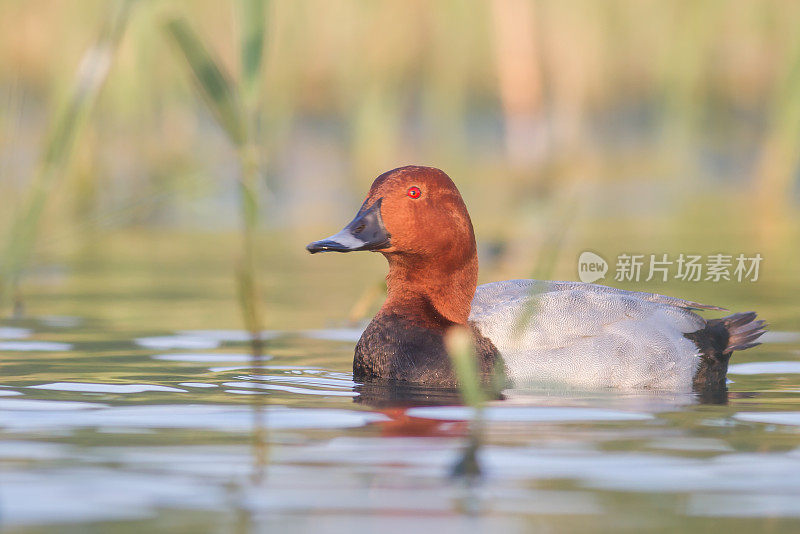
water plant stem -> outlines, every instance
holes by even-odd
[[[167,20],[166,29],[182,53],[193,74],[200,93],[235,149],[240,168],[239,187],[241,222],[241,251],[235,268],[237,290],[243,321],[250,335],[252,366],[256,373],[263,367],[263,353],[264,349],[262,296],[258,281],[257,232],[260,214],[259,197],[259,164],[258,153],[249,119],[255,114],[256,87],[260,68],[264,33],[263,2],[249,0],[242,3],[243,17],[246,22],[242,42],[242,83],[238,87],[185,20],[175,17]],[[253,480],[260,483],[267,462],[266,427],[263,395],[254,395],[254,465]]]
[[[470,424],[470,432],[466,446],[463,451],[461,456],[452,469],[452,477],[463,478],[469,483],[481,475],[481,470],[478,455],[483,442],[484,429],[483,414],[483,406],[486,400],[486,394],[483,388],[478,370],[475,349],[471,334],[466,328],[454,327],[448,333],[445,340],[448,353],[450,357],[464,404],[472,408],[474,414]]]
[[[21,313],[23,308],[21,292],[19,288],[20,279],[29,264],[33,252],[41,218],[47,203],[59,181],[66,172],[77,139],[98,97],[109,72],[130,16],[131,0],[120,0],[114,4],[97,40],[84,54],[66,102],[52,122],[28,195],[12,224],[0,262],[0,310],[4,309],[10,298],[15,300],[15,313]]]

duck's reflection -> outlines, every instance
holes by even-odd
[[[355,385],[353,391],[358,394],[353,400],[387,416],[387,421],[373,423],[382,436],[402,437],[464,437],[470,435],[470,420],[459,419],[425,418],[416,413],[412,416],[407,413],[410,408],[432,406],[461,406],[463,402],[458,389],[428,387],[413,383],[389,380],[375,380]],[[491,404],[495,409],[504,406],[510,409],[521,406],[558,407],[616,410],[654,415],[659,413],[680,411],[699,404],[725,404],[728,399],[728,390],[718,388],[683,393],[660,390],[646,390],[624,391],[609,389],[593,390],[560,389],[531,387],[507,389],[491,398],[504,402]],[[738,394],[730,394],[735,398]]]
[[[726,384],[709,385],[704,387],[695,387],[694,390],[698,403],[700,404],[723,405],[728,403],[729,393]]]
[[[512,403],[535,403],[539,401],[549,405],[566,400],[583,404],[587,401],[609,407],[663,411],[693,404],[727,404],[729,398],[739,398],[743,394],[729,393],[726,386],[696,389],[692,392],[675,392],[653,389],[627,390],[610,389],[586,390],[575,388],[543,387],[537,384],[529,387],[510,388],[490,395],[489,400],[506,400]],[[352,390],[357,393],[353,401],[380,410],[391,408],[408,408],[418,406],[443,406],[464,404],[457,388],[436,388],[402,381],[386,380],[372,380],[364,383],[357,383]]]
[[[463,405],[463,400],[458,388],[434,387],[402,381],[383,379],[373,379],[363,383],[356,383],[352,391],[359,394],[354,398],[354,402],[366,405],[376,409],[395,408],[407,408],[419,406],[440,406]],[[498,391],[493,391],[487,387],[484,390],[487,401],[504,400],[504,394]]]
[[[458,437],[466,435],[469,430],[469,423],[465,421],[447,421],[408,416],[406,412],[409,408],[421,406],[450,406],[463,404],[459,391],[454,388],[438,388],[394,380],[374,380],[361,384],[356,384],[353,391],[359,394],[354,398],[354,402],[365,405],[386,415],[389,419],[376,424],[383,436],[426,437]]]
[[[383,409],[390,408],[394,409],[418,406],[431,406],[458,405],[462,404],[460,393],[457,388],[436,388],[407,382],[391,380],[372,380],[365,383],[355,385],[354,390],[359,395],[354,398],[354,402],[366,405],[376,409]]]

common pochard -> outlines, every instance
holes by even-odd
[[[307,246],[308,252],[378,251],[388,259],[387,298],[356,344],[353,367],[354,379],[361,381],[382,378],[441,386],[455,386],[455,379],[443,340],[448,329],[456,325],[468,326],[473,333],[480,371],[485,379],[500,362],[509,381],[516,385],[534,382],[559,383],[582,387],[651,388],[675,390],[725,388],[728,361],[733,351],[753,347],[765,328],[754,312],[738,313],[719,319],[706,320],[692,310],[720,310],[724,309],[677,298],[577,282],[511,280],[478,285],[478,259],[472,223],[462,197],[452,180],[440,169],[408,165],[385,173],[376,178],[355,218],[341,232]]]

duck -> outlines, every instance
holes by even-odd
[[[654,389],[676,391],[725,390],[728,362],[733,352],[757,346],[767,326],[752,312],[742,312],[715,319],[704,319],[698,312],[725,309],[669,296],[572,281],[507,280],[478,285],[478,256],[474,230],[465,202],[452,179],[439,168],[412,165],[393,169],[376,177],[354,219],[335,235],[307,244],[308,253],[369,251],[381,253],[388,261],[386,301],[364,330],[354,349],[353,372],[355,381],[388,380],[443,387],[458,386],[445,343],[445,336],[454,327],[469,328],[475,347],[476,366],[485,382],[500,368],[508,385],[553,384],[584,388]]]

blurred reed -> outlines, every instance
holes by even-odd
[[[240,81],[246,131],[245,154],[241,155],[243,173],[242,188],[243,238],[243,256],[239,270],[241,305],[246,324],[252,335],[254,367],[259,371],[263,370],[261,330],[263,323],[263,314],[261,310],[262,293],[257,278],[258,266],[256,232],[259,216],[259,151],[255,132],[258,118],[259,90],[261,86],[266,29],[267,0],[240,0],[241,39],[240,50],[241,77]],[[268,461],[267,424],[262,394],[253,399],[254,435],[253,441],[254,467],[251,479],[258,485],[264,478]]]
[[[237,289],[242,316],[251,339],[252,364],[255,371],[262,367],[264,346],[263,333],[263,296],[257,276],[259,264],[256,239],[260,214],[259,196],[260,182],[258,151],[253,134],[257,100],[260,83],[266,26],[265,6],[263,0],[241,0],[239,4],[242,24],[240,51],[241,76],[238,86],[185,20],[178,17],[172,17],[166,23],[166,29],[181,52],[193,74],[198,90],[236,151],[240,166],[239,190],[241,221],[241,248],[236,270]],[[254,438],[255,466],[253,476],[254,482],[261,482],[267,461],[266,427],[262,395],[254,395]]]
[[[786,67],[775,89],[768,115],[768,127],[756,168],[755,181],[757,196],[758,211],[762,222],[761,230],[762,236],[768,240],[767,246],[775,245],[776,235],[784,233],[786,219],[791,217],[797,202],[797,182],[800,177],[800,81],[800,38],[796,34],[785,61]]]
[[[264,221],[275,225],[316,227],[340,223],[337,210],[315,209],[336,202],[351,208],[373,176],[400,164],[419,163],[441,166],[457,181],[477,222],[480,239],[519,240],[542,234],[548,225],[536,219],[527,231],[516,234],[508,230],[538,208],[567,212],[572,200],[562,192],[576,185],[587,192],[580,205],[607,199],[591,193],[624,183],[665,188],[682,202],[672,207],[676,224],[688,224],[679,216],[686,205],[751,196],[761,208],[737,215],[767,230],[796,225],[798,91],[796,85],[800,5],[790,0],[677,1],[503,0],[470,4],[453,0],[432,2],[276,0],[269,5],[270,34],[261,34],[262,4],[239,5],[253,15],[241,18],[241,44],[234,39],[229,6],[208,0],[175,0],[169,6],[183,9],[217,58],[221,72],[239,76],[232,110],[211,110],[235,145],[242,170],[242,203],[247,202],[249,166],[267,169],[278,209],[261,214]],[[162,225],[168,213],[202,195],[214,196],[220,189],[185,186],[176,177],[204,177],[228,170],[227,154],[214,148],[217,133],[185,96],[182,79],[162,52],[163,43],[151,35],[153,4],[143,4],[120,56],[120,63],[102,96],[103,111],[85,145],[91,156],[80,166],[87,185],[66,192],[81,197],[79,214],[93,213],[91,203],[116,214],[133,198],[150,198],[158,187],[173,181],[161,209],[145,209],[116,226]],[[51,53],[57,47],[66,52],[81,46],[100,0],[75,5],[55,4],[43,15],[31,2],[9,0],[0,4],[0,91],[13,79],[34,110],[65,85],[64,55]],[[11,205],[30,181],[1,180],[0,203]],[[265,162],[248,152],[254,138],[270,157]],[[54,210],[48,223],[58,228],[70,219]],[[39,127],[34,113],[26,110],[23,130]],[[641,232],[653,232],[645,214],[638,214]],[[588,219],[574,231],[585,233],[595,219]],[[507,258],[497,264],[507,269],[519,259]],[[7,210],[0,210],[0,225],[8,221]],[[521,249],[513,243],[504,249],[513,254]],[[0,156],[8,160],[7,147],[0,147]],[[223,216],[209,209],[204,217]],[[257,45],[269,37],[270,47]]]
[[[16,290],[33,253],[43,211],[48,201],[53,195],[59,181],[66,173],[75,144],[88,117],[92,110],[113,63],[116,51],[122,38],[130,16],[131,0],[120,0],[112,4],[106,21],[97,39],[84,54],[74,78],[68,98],[52,120],[49,131],[25,200],[17,211],[9,232],[0,262],[0,310],[4,310],[14,292],[15,314],[22,314],[22,295]]]
[[[544,115],[544,97],[540,62],[542,57],[537,46],[539,39],[536,14],[536,3],[525,0],[492,0],[491,7],[493,34],[500,98],[503,106],[506,150],[509,165],[514,168],[525,168],[533,164],[538,164],[546,157],[549,141],[546,134],[546,123]]]
[[[461,457],[453,468],[452,475],[458,478],[463,478],[469,482],[482,475],[478,458],[478,454],[482,445],[484,432],[483,407],[486,400],[486,393],[478,370],[476,353],[471,333],[468,329],[460,327],[453,327],[448,332],[445,338],[446,346],[458,384],[464,404],[472,408],[474,414],[470,424],[470,434],[465,448]]]
[[[263,317],[260,291],[256,277],[257,267],[256,234],[259,217],[259,167],[247,108],[252,106],[253,89],[248,90],[250,106],[245,105],[244,99],[231,78],[220,64],[211,54],[185,20],[180,18],[172,18],[166,22],[166,28],[183,55],[194,76],[197,88],[236,151],[240,166],[239,192],[242,227],[242,245],[237,267],[237,284],[243,319],[251,335],[254,353],[261,354]],[[260,69],[261,54],[254,51],[254,47],[263,45],[263,8],[253,8],[254,2],[243,2],[248,17],[256,18],[260,11],[262,27],[253,29],[252,19],[243,35],[242,58],[242,88],[252,87],[256,84]]]

